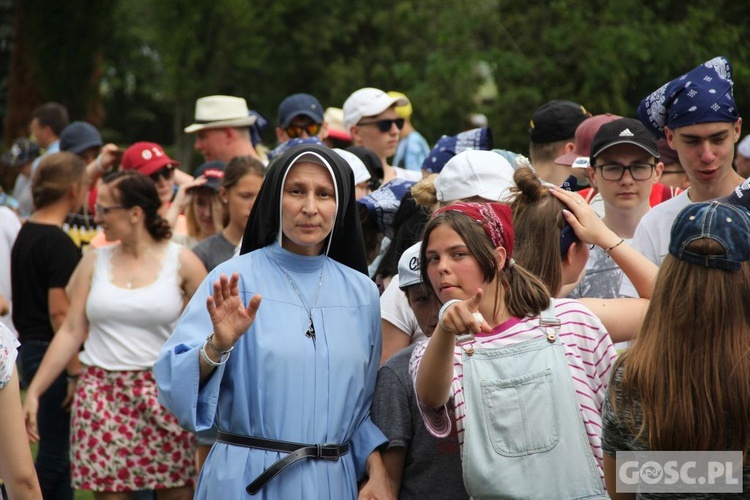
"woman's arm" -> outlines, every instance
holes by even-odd
[[[359,500],[375,500],[396,499],[397,497],[392,486],[381,454],[379,450],[375,450],[369,456],[366,461],[367,474],[368,478],[366,485],[363,487],[358,496]]]
[[[24,406],[24,413],[27,423],[27,429],[32,440],[38,440],[38,436],[36,419],[38,408],[38,399],[62,372],[73,356],[77,354],[85,339],[88,329],[88,321],[86,317],[85,308],[90,288],[91,278],[96,257],[96,251],[91,249],[84,256],[73,275],[72,281],[70,285],[71,299],[70,305],[64,321],[55,335],[47,351],[37,372],[28,389]]]
[[[11,499],[30,499],[41,500],[42,496],[23,423],[23,416],[18,379],[15,369],[8,384],[0,390],[0,476],[4,480],[6,489]]]
[[[177,222],[178,216],[184,212],[192,201],[192,194],[189,193],[190,188],[199,186],[206,183],[205,177],[195,178],[176,168],[174,169],[175,183],[178,187],[178,191],[173,200],[165,217],[169,224],[174,229]]]
[[[596,244],[605,250],[634,285],[640,297],[650,299],[658,268],[656,265],[625,242],[604,223],[586,202],[577,203],[583,199],[580,195],[557,188],[553,188],[549,191],[568,206],[568,210],[563,210],[564,217],[573,229],[577,237],[585,243]]]
[[[184,299],[183,308],[187,305],[207,274],[205,267],[201,261],[194,252],[186,248],[181,248],[179,257],[180,263],[180,268],[179,272],[181,280],[181,286],[185,295]]]
[[[478,312],[478,307],[484,292],[478,288],[476,292],[470,299],[446,304],[441,308],[442,316],[427,346],[418,368],[415,387],[418,399],[420,403],[432,408],[439,408],[446,404],[449,399],[454,372],[453,367],[456,335],[467,332],[477,333],[484,332],[488,333],[492,330],[484,319],[479,324],[473,315]]]
[[[588,298],[577,299],[592,311],[599,318],[609,334],[613,343],[631,341],[642,325],[649,303],[649,299],[638,298],[602,299]]]
[[[58,332],[67,314],[69,307],[69,301],[68,296],[64,288],[50,288],[48,292],[49,313],[51,325],[55,334]],[[72,401],[75,389],[75,381],[81,369],[80,361],[76,352],[68,362],[66,369],[71,381],[68,385],[68,393],[63,404],[66,408]]]

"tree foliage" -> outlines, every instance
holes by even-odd
[[[208,94],[241,95],[274,124],[278,102],[291,93],[305,91],[316,95],[325,106],[340,106],[351,92],[366,85],[403,91],[413,100],[415,126],[433,143],[442,134],[459,133],[469,112],[483,112],[489,117],[498,147],[526,152],[528,120],[536,107],[551,99],[571,99],[595,113],[611,112],[634,117],[638,102],[657,86],[716,55],[726,55],[734,65],[735,92],[740,111],[750,109],[750,13],[741,2],[725,0],[608,2],[603,0],[527,0],[521,3],[510,0],[379,0],[329,0],[323,3],[303,3],[286,0],[227,0],[197,1],[113,0],[108,2],[17,0],[27,27],[14,41],[31,40],[24,48],[42,99],[68,103],[74,117],[95,115],[97,95],[101,95],[105,108],[104,135],[124,144],[138,140],[151,140],[173,146],[176,155],[190,164],[192,140],[181,129],[192,121],[195,98]]]

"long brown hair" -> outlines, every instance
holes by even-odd
[[[551,194],[548,188],[544,186],[534,172],[528,168],[521,168],[514,173],[516,188],[512,188],[516,195],[511,206],[516,237],[514,253],[515,260],[544,282],[552,294],[556,295],[562,286],[562,266],[560,252],[560,242],[564,221],[562,211],[565,206]]]
[[[427,243],[433,230],[439,226],[444,224],[456,231],[466,244],[468,250],[477,261],[488,283],[495,282],[495,294],[497,298],[492,316],[497,316],[501,305],[500,301],[502,297],[509,313],[517,317],[535,316],[548,307],[550,302],[550,295],[544,284],[528,271],[516,263],[509,265],[505,270],[499,267],[496,258],[495,250],[490,239],[482,227],[466,215],[452,210],[438,214],[426,224],[420,250],[420,262],[426,263]],[[432,294],[437,295],[428,277],[426,265],[422,265],[420,271],[424,283],[428,284]]]
[[[622,365],[623,406],[615,405],[615,412],[629,425],[635,437],[654,451],[675,450],[705,451],[718,450],[742,450],[746,464],[750,444],[750,312],[746,301],[750,294],[750,263],[744,262],[740,270],[734,272],[692,264],[667,255],[659,270],[650,304],[641,328],[633,344],[616,363],[615,370]],[[715,240],[700,239],[688,244],[688,250],[703,255],[719,255],[726,252]],[[625,408],[632,408],[637,401],[641,405],[643,417],[638,429],[633,417],[625,418]]]

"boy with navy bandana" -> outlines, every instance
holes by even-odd
[[[729,195],[743,180],[732,168],[735,144],[740,136],[742,120],[739,115],[733,95],[732,67],[725,57],[716,57],[661,87],[643,100],[638,109],[638,118],[659,137],[665,137],[670,148],[675,150],[690,181],[690,188],[676,197],[653,208],[641,221],[635,233],[632,246],[658,265],[668,252],[671,226],[677,214],[690,203],[709,200]],[[624,295],[633,296],[637,295],[627,280],[621,290]]]

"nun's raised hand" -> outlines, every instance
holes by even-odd
[[[254,321],[262,299],[261,295],[256,294],[252,297],[247,305],[243,304],[242,300],[239,294],[239,276],[236,272],[229,278],[224,274],[213,284],[214,294],[207,298],[206,304],[214,329],[213,344],[220,351],[227,351],[233,347],[237,341],[250,327]]]

